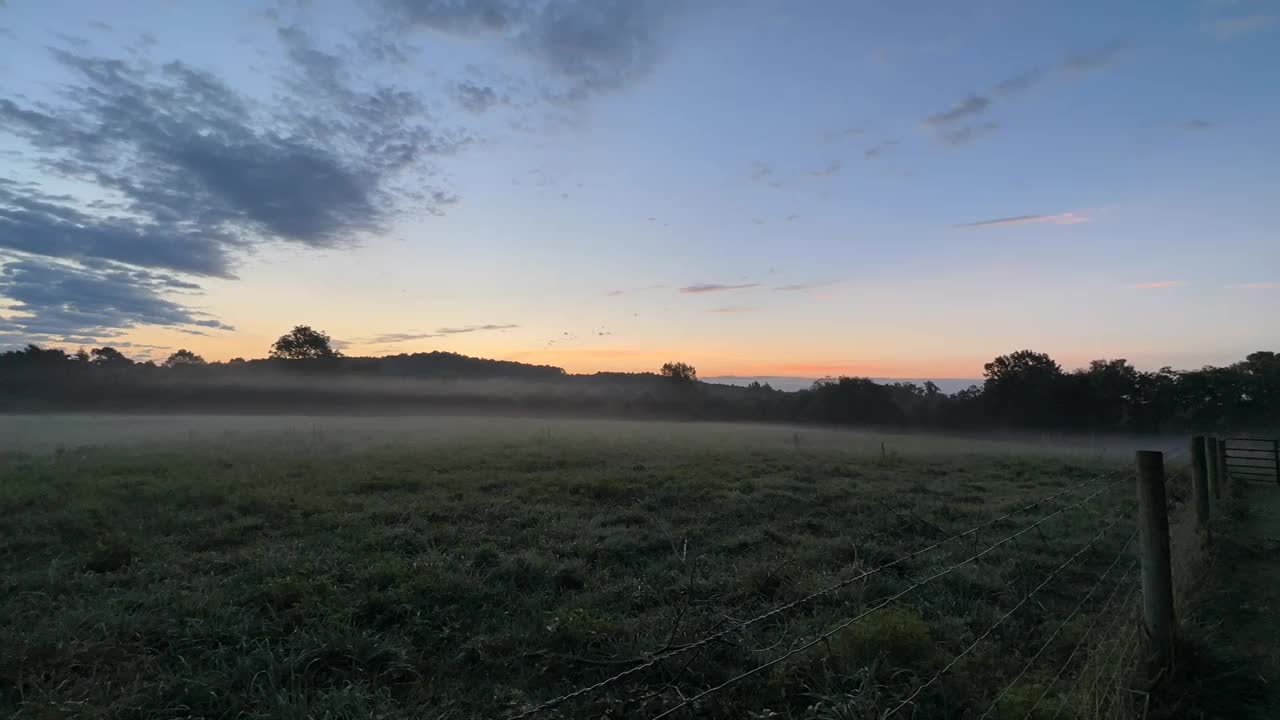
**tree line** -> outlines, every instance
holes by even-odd
[[[73,352],[35,346],[0,354],[0,408],[8,411],[102,409],[286,411],[292,409],[326,411],[394,409],[408,411],[427,408],[581,412],[637,416],[935,428],[1144,433],[1193,430],[1272,429],[1280,427],[1280,355],[1262,350],[1228,366],[1183,370],[1140,371],[1124,359],[1095,360],[1086,367],[1067,371],[1045,353],[1023,350],[996,357],[984,366],[984,382],[953,394],[942,393],[933,382],[884,384],[860,377],[823,378],[804,391],[784,392],[759,383],[740,388],[698,382],[695,368],[683,362],[668,362],[655,373],[602,373],[575,376],[558,367],[478,358],[440,352],[345,358],[325,333],[300,325],[274,342],[265,359],[210,362],[183,348],[160,363],[136,362],[111,346]],[[514,381],[498,387],[473,382],[448,393],[412,393],[391,381]]]

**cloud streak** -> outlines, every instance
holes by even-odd
[[[683,294],[701,294],[730,291],[754,288],[759,287],[759,283],[730,284],[703,283],[680,287],[677,291]]]
[[[519,324],[486,324],[455,327],[445,327],[439,328],[432,332],[386,333],[363,340],[363,344],[387,344],[408,342],[426,339],[445,337],[462,334],[491,331],[499,331],[518,328]]]
[[[1060,68],[1067,73],[1080,74],[1103,68],[1114,63],[1121,53],[1128,48],[1126,44],[1114,41],[1089,50],[1070,54],[1060,63]]]
[[[1137,283],[1131,286],[1134,289],[1162,289],[1180,287],[1187,285],[1184,281],[1166,280],[1168,281],[1157,281]]]
[[[954,228],[963,229],[968,229],[1026,224],[1036,224],[1043,223],[1061,225],[1073,225],[1088,222],[1089,218],[1076,212],[1066,212],[1055,214],[1034,214],[1003,217],[987,219],[953,225]]]
[[[175,291],[192,289],[197,286],[164,275],[107,262],[82,264],[31,256],[8,257],[0,271],[0,294],[9,300],[10,308],[0,316],[0,333],[23,336],[30,339],[71,336],[110,337],[122,331],[145,325],[198,331],[202,329],[229,330],[235,329],[203,313],[189,309],[166,297]]]
[[[928,116],[924,121],[925,125],[934,127],[948,125],[972,116],[985,112],[991,105],[992,101],[984,96],[970,95],[952,108]]]
[[[1218,19],[1207,26],[1219,40],[1230,40],[1266,29],[1275,23],[1277,17],[1273,15],[1250,15]]]

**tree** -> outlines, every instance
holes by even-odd
[[[206,362],[204,358],[186,349],[180,349],[168,357],[162,365],[167,368],[172,368],[186,366],[205,365]]]
[[[86,364],[90,362],[91,358],[89,353],[81,346],[74,355],[74,360],[79,363]]]
[[[991,362],[984,365],[984,400],[996,418],[1027,427],[1042,427],[1054,424],[1064,388],[1061,367],[1046,354],[1022,350],[1006,355],[998,356]]]
[[[332,340],[328,335],[320,331],[314,330],[308,326],[299,325],[294,327],[290,332],[280,337],[271,347],[270,357],[280,359],[315,359],[336,358],[342,355],[332,347]]]
[[[108,346],[94,349],[90,352],[91,360],[93,364],[105,367],[132,366],[133,362],[117,349]]]
[[[691,365],[681,362],[667,362],[660,368],[660,375],[667,378],[682,382],[692,382],[697,380],[696,369]]]

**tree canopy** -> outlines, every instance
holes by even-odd
[[[299,360],[304,359],[317,359],[336,358],[342,355],[333,348],[331,338],[323,332],[315,330],[308,326],[298,325],[275,341],[271,347],[270,358]]]
[[[683,362],[666,362],[660,369],[659,374],[664,377],[683,382],[692,382],[697,380],[697,375],[696,370],[693,366]]]

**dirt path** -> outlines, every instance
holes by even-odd
[[[1280,488],[1270,482],[1245,485],[1236,510],[1228,509],[1227,516],[1218,519],[1215,530],[1217,553],[1214,568],[1192,623],[1182,663],[1191,665],[1187,689],[1177,717],[1244,720],[1280,718]]]

